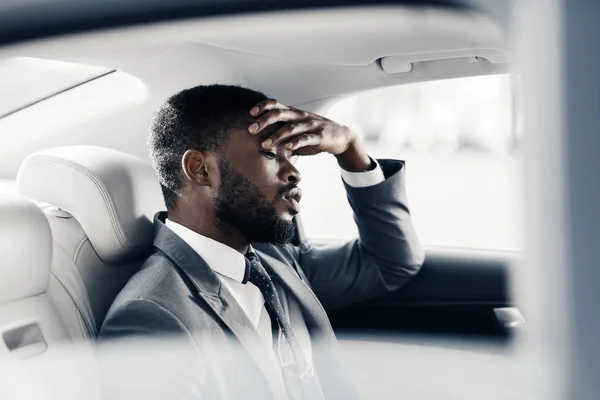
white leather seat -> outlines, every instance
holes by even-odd
[[[110,149],[91,146],[70,146],[49,149],[32,154],[22,164],[17,177],[17,192],[38,202],[47,217],[53,238],[52,271],[49,287],[49,292],[69,333],[71,338],[93,341],[113,300],[126,282],[137,270],[152,249],[153,215],[164,208],[161,190],[151,165],[130,155]]]
[[[41,399],[85,399],[99,400],[99,390],[95,380],[96,372],[95,365],[86,354],[65,344],[70,338],[49,294],[51,270],[52,244],[50,227],[42,210],[30,200],[13,193],[3,193],[0,198],[0,249],[0,399],[6,400],[32,398]]]
[[[1,194],[0,199],[0,235],[3,239],[0,243],[0,359],[23,359],[47,353],[50,344],[64,340],[68,335],[47,293],[49,284],[52,243],[49,225],[42,211],[31,201],[16,194]]]

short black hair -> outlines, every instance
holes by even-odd
[[[151,123],[148,144],[152,165],[158,177],[167,209],[173,209],[181,192],[182,178],[181,160],[185,152],[190,149],[220,153],[228,138],[227,132],[234,128],[243,128],[251,117],[249,111],[255,105],[268,97],[263,93],[239,86],[214,84],[198,86],[181,91],[167,99],[159,108]]]

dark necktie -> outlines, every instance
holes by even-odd
[[[277,290],[271,278],[263,266],[255,253],[251,252],[246,255],[246,274],[243,283],[250,282],[259,288],[265,300],[265,306],[271,318],[275,320],[278,326],[281,330],[291,350],[294,361],[294,376],[286,380],[286,387],[292,397],[298,398],[298,390],[302,393],[301,398],[308,400],[319,399],[323,398],[317,383],[313,375],[313,370],[308,364],[303,354],[300,346],[293,332],[287,315],[285,315]],[[288,386],[299,386],[299,390],[294,388]],[[290,382],[290,379],[298,383]]]

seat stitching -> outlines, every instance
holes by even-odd
[[[92,304],[91,297],[88,290],[86,285],[82,277],[81,281],[84,292],[85,290],[86,302],[90,305],[90,309],[92,321],[87,321],[84,316],[79,304],[62,282],[54,272],[54,266],[52,269],[52,274],[56,277],[57,281],[61,284],[75,305],[75,307],[78,312],[82,317],[86,325],[88,331],[92,337],[96,336],[98,334],[91,305]],[[90,240],[88,238],[84,238],[78,247],[75,255],[72,259],[68,254],[69,254],[63,247],[60,243],[55,240],[53,240],[54,245],[64,252],[67,257],[73,264],[74,268],[81,278],[81,274],[77,265],[77,257],[78,253],[82,247],[83,243],[84,243]]]
[[[87,236],[83,238],[80,243],[76,249],[76,250],[73,257],[73,260],[76,264],[80,252],[86,242],[89,242],[89,236],[88,238]]]
[[[90,178],[99,191],[106,207],[108,210],[112,228],[119,242],[124,249],[129,249],[133,247],[127,241],[119,223],[118,222],[115,209],[111,200],[110,195],[101,180],[89,170],[76,163],[66,160],[46,155],[44,156],[40,155],[36,155],[29,158],[26,162],[36,160],[49,162],[66,166],[72,168]]]
[[[95,344],[93,340],[91,338],[95,335],[91,332],[89,332],[89,327],[83,325],[85,324],[85,319],[79,309],[77,309],[77,312],[79,324],[82,331],[86,330],[88,332],[89,336],[84,335],[84,339],[86,342],[90,342],[92,345]]]
[[[53,244],[61,250],[66,255],[67,259],[73,263],[74,269],[77,273],[81,279],[82,288],[85,292],[86,299],[86,303],[91,305],[91,297],[86,285],[81,276],[81,273],[77,264],[76,257],[71,258],[68,253],[60,243],[53,239]],[[83,318],[83,314],[78,302],[76,300],[71,294],[60,279],[55,273],[55,268],[53,265],[51,271],[57,280],[69,295],[76,307],[76,308]],[[91,335],[97,335],[95,320],[88,322],[84,317],[84,320]],[[90,309],[92,313],[90,316],[93,320],[94,316],[92,310]],[[86,242],[85,238],[82,242]],[[80,246],[78,246],[79,251]]]
[[[55,271],[51,271],[52,274],[63,288],[73,303],[78,314],[81,314],[81,312],[76,301],[75,300],[72,295],[59,278],[54,272]],[[86,330],[92,335],[94,335],[95,330],[89,325],[90,323],[84,317],[83,319],[84,321],[86,326]],[[81,325],[81,320],[80,322],[80,327]]]

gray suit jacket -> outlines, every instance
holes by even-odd
[[[128,381],[121,373],[107,376],[112,399],[122,393],[126,385],[147,398],[184,397],[200,393],[202,398],[283,398],[284,389],[275,366],[265,355],[264,347],[255,329],[233,297],[202,258],[164,224],[165,213],[159,213],[155,218],[154,253],[120,293],[109,311],[100,333],[100,339],[163,337],[176,338],[183,351],[173,351],[178,357],[163,356],[159,359],[150,356],[138,365],[139,355],[127,361],[119,360],[119,367],[132,373],[142,371],[142,382]],[[305,329],[310,336],[314,366],[326,399],[357,398],[351,383],[344,373],[336,345],[336,340],[325,310],[343,307],[389,293],[402,287],[419,269],[425,259],[411,221],[406,199],[404,162],[392,160],[378,160],[387,179],[378,185],[362,188],[346,187],[361,238],[339,245],[315,246],[309,244],[278,246],[258,243],[253,245],[263,264],[279,286],[287,307],[292,303],[301,313],[300,317],[292,317],[294,329]],[[109,365],[104,372],[117,370]]]

